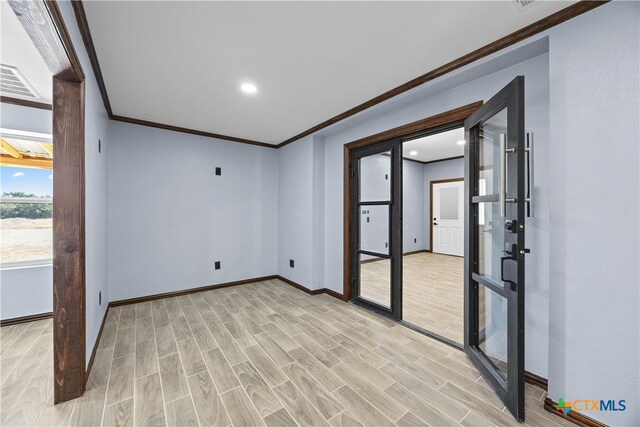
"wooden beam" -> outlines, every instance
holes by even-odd
[[[84,84],[53,77],[53,147],[56,166],[53,170],[53,243],[53,283],[54,403],[60,403],[83,395],[85,384],[86,353],[85,340],[85,238],[84,131],[85,127]]]
[[[24,167],[29,168],[52,169],[53,165],[52,159],[42,158],[31,158],[27,157],[17,158],[7,155],[0,155],[0,166]]]
[[[9,142],[4,139],[0,139],[0,148],[7,154],[16,159],[18,159],[22,158],[22,154],[14,147],[9,144]]]
[[[0,96],[0,102],[4,103],[17,105],[25,107],[35,108],[47,110],[52,111],[52,105],[50,104],[29,100],[28,100],[6,96]]]
[[[84,74],[78,58],[57,5],[54,1],[32,0],[9,0],[9,4],[13,10],[53,75],[70,81],[79,82],[84,81]]]
[[[41,147],[50,155],[53,155],[53,148],[51,143],[40,143]]]

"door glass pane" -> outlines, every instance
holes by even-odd
[[[500,271],[500,259],[505,248],[504,218],[500,217],[499,202],[491,203],[479,203],[478,208],[478,234],[477,238],[479,255],[477,272],[492,279],[496,282],[501,283]],[[479,195],[485,195],[498,194],[500,190],[500,140],[507,135],[507,109],[505,108],[487,120],[482,124],[478,148],[479,177],[478,190]]]
[[[391,259],[381,258],[360,254],[359,262],[360,272],[360,297],[388,308],[390,307],[391,281]]]
[[[383,254],[389,254],[389,209],[389,205],[366,205],[360,207],[360,244],[359,249],[361,250]]]
[[[479,347],[488,357],[498,369],[505,379],[507,376],[507,302],[505,298],[479,284]]]
[[[502,135],[506,135],[507,131],[507,109],[505,108],[489,119],[484,123],[480,129],[480,134],[478,154],[479,179],[485,181],[485,194],[489,195],[494,194],[498,194],[500,174],[498,170],[500,164],[499,153],[499,142]]]
[[[389,201],[391,192],[391,151],[362,157],[359,159],[360,189],[359,193],[361,202],[374,201]]]
[[[505,247],[504,238],[504,226],[505,220],[499,216],[499,203],[481,203],[477,205],[483,222],[478,224],[478,234],[477,238],[478,250],[478,260],[477,273],[488,277],[498,283],[502,283],[500,275],[501,261]]]
[[[445,187],[440,189],[440,220],[459,220],[459,208],[458,204],[459,200],[459,187]]]

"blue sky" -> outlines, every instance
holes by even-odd
[[[35,194],[39,196],[52,195],[52,170],[48,169],[10,167],[2,166],[0,169],[0,193],[5,192],[14,192],[21,191]]]

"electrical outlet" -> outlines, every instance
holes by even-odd
[[[99,291],[98,299],[99,303],[100,306],[101,304],[101,299],[102,301],[101,295],[101,291]]]
[[[417,243],[417,238],[414,238],[414,243]]]
[[[290,267],[290,268],[294,268],[294,260],[292,259],[291,258],[289,263]]]
[[[221,176],[221,169],[220,167],[216,167],[215,170],[215,175],[217,176]]]
[[[215,260],[214,265],[215,270],[217,270],[221,269],[221,263],[220,261],[216,261]]]

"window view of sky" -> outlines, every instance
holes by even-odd
[[[48,169],[25,168],[15,167],[8,167],[2,166],[0,169],[0,193],[19,192],[32,193],[38,196],[52,196],[52,170]]]

